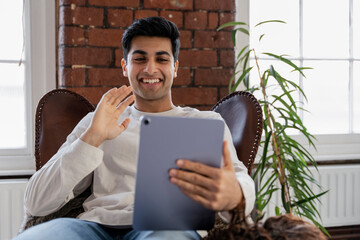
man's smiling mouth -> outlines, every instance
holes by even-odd
[[[141,78],[140,81],[141,82],[148,84],[153,84],[158,83],[162,81],[161,79],[157,78],[153,79],[155,78]]]

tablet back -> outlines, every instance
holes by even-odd
[[[222,120],[170,117],[148,116],[144,116],[141,121],[140,134],[140,142],[138,156],[138,164],[136,182],[133,225],[133,228],[137,230],[205,230],[210,229],[214,226],[215,212],[205,208],[188,197],[176,186],[170,183],[169,178],[169,169],[176,168],[176,160],[181,158],[203,163],[215,167],[221,167],[222,148],[224,133],[224,124]]]

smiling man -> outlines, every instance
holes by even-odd
[[[169,38],[152,36],[136,36],[131,41],[131,47],[122,60],[122,65],[124,76],[128,77],[131,86],[136,97],[135,107],[140,111],[151,112],[160,112],[169,110],[175,107],[172,102],[171,95],[171,89],[175,76],[176,78],[179,63],[172,53],[171,41]],[[126,44],[127,38],[124,38],[123,44]]]
[[[134,202],[134,194],[138,146],[139,142],[139,120],[142,115],[147,114],[163,116],[172,116],[221,119],[219,114],[209,111],[199,111],[193,108],[174,106],[171,96],[171,86],[176,78],[179,64],[178,57],[180,45],[178,28],[171,22],[161,17],[152,17],[135,21],[125,32],[122,41],[124,57],[121,63],[124,76],[128,77],[130,85],[112,89],[104,94],[95,111],[82,119],[59,150],[30,180],[26,191],[25,202],[26,212],[34,216],[44,216],[58,210],[92,184],[92,193],[83,205],[85,211],[75,219],[60,218],[33,227],[20,234],[16,239],[171,239],[200,239],[196,231],[136,231],[131,228]],[[227,126],[224,133],[223,156],[223,165],[220,169],[187,160],[180,160],[176,163],[180,169],[170,169],[169,176],[170,181],[177,186],[189,197],[207,208],[217,211],[225,218],[229,219],[228,211],[245,202],[245,212],[250,214],[255,198],[254,183],[248,175],[245,167],[238,159]]]

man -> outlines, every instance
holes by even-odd
[[[221,118],[219,114],[212,112],[201,112],[195,109],[176,107],[171,101],[171,87],[178,70],[179,63],[177,59],[180,47],[179,32],[176,26],[171,22],[159,17],[152,17],[135,21],[125,32],[122,41],[124,56],[121,62],[124,76],[128,77],[130,85],[112,89],[103,95],[94,113],[88,114],[76,127],[59,150],[48,163],[31,178],[26,191],[25,201],[26,211],[32,215],[43,216],[56,211],[93,183],[92,194],[83,204],[85,211],[75,219],[57,219],[31,228],[18,236],[18,239],[170,239],[199,239],[199,235],[194,231],[136,231],[131,229],[133,209],[136,166],[139,137],[139,117],[144,114],[205,118]],[[228,211],[245,201],[247,214],[251,211],[254,201],[254,184],[243,164],[239,162],[227,127],[224,135],[223,158],[223,167],[219,169],[182,159],[177,161],[178,169],[171,169],[169,173],[170,181],[181,189],[190,198],[208,208],[218,211],[225,217],[229,218]]]

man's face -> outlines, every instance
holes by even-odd
[[[122,63],[124,76],[128,77],[130,84],[133,88],[133,92],[136,97],[136,101],[157,101],[161,104],[166,104],[171,103],[171,87],[178,68],[178,62],[174,63],[174,58],[172,52],[172,48],[170,39],[161,37],[155,37],[139,36],[132,39],[131,46],[128,55],[127,63],[123,58]]]

